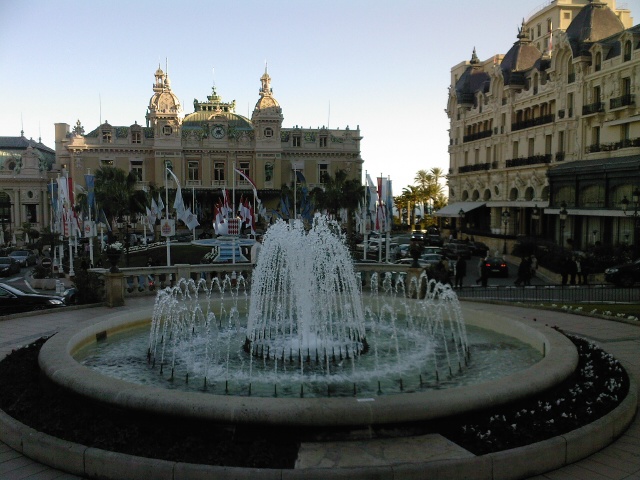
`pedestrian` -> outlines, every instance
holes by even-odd
[[[573,256],[569,259],[568,266],[568,273],[570,277],[570,284],[575,286],[576,282],[577,268],[576,258],[577,257]]]
[[[561,278],[561,282],[563,286],[567,284],[568,283],[569,269],[569,262],[570,262],[569,258],[565,256],[561,260],[560,268]]]
[[[531,277],[535,277],[538,267],[538,263],[537,259],[535,255],[531,255],[530,259],[531,261]]]
[[[466,262],[460,254],[455,265],[455,287],[459,287],[462,288],[464,278],[466,274]]]
[[[581,260],[579,256],[577,256],[573,258],[575,258],[576,270],[576,284],[580,285],[584,284],[583,269],[582,270]]]
[[[531,266],[531,262],[529,258],[525,256],[522,259],[520,264],[518,268],[517,277],[516,282],[515,280],[515,285],[519,285],[521,284],[525,285],[530,285]]]
[[[481,258],[478,265],[479,274],[479,278],[476,280],[476,284],[481,283],[482,287],[487,287],[488,283],[489,272],[489,268],[488,263],[489,257]]]

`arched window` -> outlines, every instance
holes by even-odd
[[[601,66],[602,56],[601,52],[597,52],[595,56],[594,67],[595,67],[595,71],[599,71],[601,70]]]
[[[574,66],[571,58],[570,57],[567,63],[567,82],[572,84],[575,80],[575,71]]]
[[[631,41],[626,41],[624,45],[624,61],[626,62],[631,60],[631,56],[632,46]]]

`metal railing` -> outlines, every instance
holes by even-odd
[[[636,287],[626,288],[621,288],[606,284],[596,284],[592,285],[546,285],[524,286],[490,286],[486,287],[476,286],[469,286],[456,289],[457,294],[460,299],[470,299],[493,300],[497,301],[554,304],[561,308],[564,304],[588,303],[635,303],[640,301],[640,288]],[[588,312],[588,307],[584,307],[583,311]]]

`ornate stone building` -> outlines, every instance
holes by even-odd
[[[520,235],[543,236],[563,244],[571,237],[577,249],[599,240],[613,244],[623,240],[624,233],[635,220],[623,212],[624,198],[631,200],[633,188],[640,187],[640,170],[635,166],[605,184],[603,171],[630,167],[629,159],[640,159],[640,107],[636,98],[640,88],[640,25],[632,26],[631,11],[615,6],[615,1],[554,0],[522,23],[516,41],[506,54],[497,54],[481,62],[474,50],[471,60],[452,67],[447,110],[450,121],[450,160],[449,183],[450,205],[438,214],[456,218],[455,223],[493,245],[499,245]]]
[[[40,231],[44,227],[49,225],[50,213],[50,205],[48,201],[47,184],[56,174],[54,151],[40,142],[25,138],[22,131],[20,137],[0,137],[0,228],[2,232],[0,240],[4,239],[4,243],[10,243],[15,239],[20,244],[23,240],[23,226],[28,223],[32,229]]]
[[[231,189],[234,182],[234,166],[254,181],[260,198],[266,206],[276,208],[283,185],[293,186],[296,169],[304,175],[309,187],[322,186],[325,177],[341,169],[349,172],[349,178],[361,178],[360,129],[283,127],[283,110],[273,95],[270,77],[266,69],[260,80],[259,96],[250,119],[235,113],[235,102],[224,102],[214,87],[205,101],[194,100],[192,113],[182,116],[182,106],[173,90],[167,73],[158,67],[153,86],[153,93],[148,104],[145,125],[114,126],[106,122],[87,133],[79,121],[72,130],[68,124],[56,124],[55,152],[58,164],[67,169],[77,183],[84,184],[83,174],[107,164],[137,174],[141,188],[154,185],[161,189],[164,185],[164,165],[169,164],[182,184],[185,201],[191,206],[193,190],[205,221],[210,217],[213,205],[225,189]],[[253,196],[251,185],[241,176],[235,174],[236,190],[245,195]]]

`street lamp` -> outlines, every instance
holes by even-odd
[[[632,193],[633,212],[628,214],[629,201],[625,195],[621,201],[623,208],[623,212],[625,216],[630,216],[633,218],[634,236],[634,247],[637,246],[638,240],[638,222],[640,202],[640,191],[636,186]]]
[[[508,210],[506,210],[502,212],[502,219],[504,226],[504,238],[503,251],[503,255],[506,255],[507,251],[507,236],[510,214]]]
[[[532,227],[534,239],[534,245],[537,246],[537,224],[540,218],[539,210],[537,206],[537,204],[535,204],[531,215],[532,223]]]
[[[561,250],[564,250],[564,229],[568,214],[566,207],[566,202],[563,201],[561,204],[561,208],[559,212],[560,226],[560,240]]]
[[[465,211],[461,208],[458,213],[459,219],[461,236],[460,239],[462,240],[463,235],[464,231],[464,225],[465,215]]]

